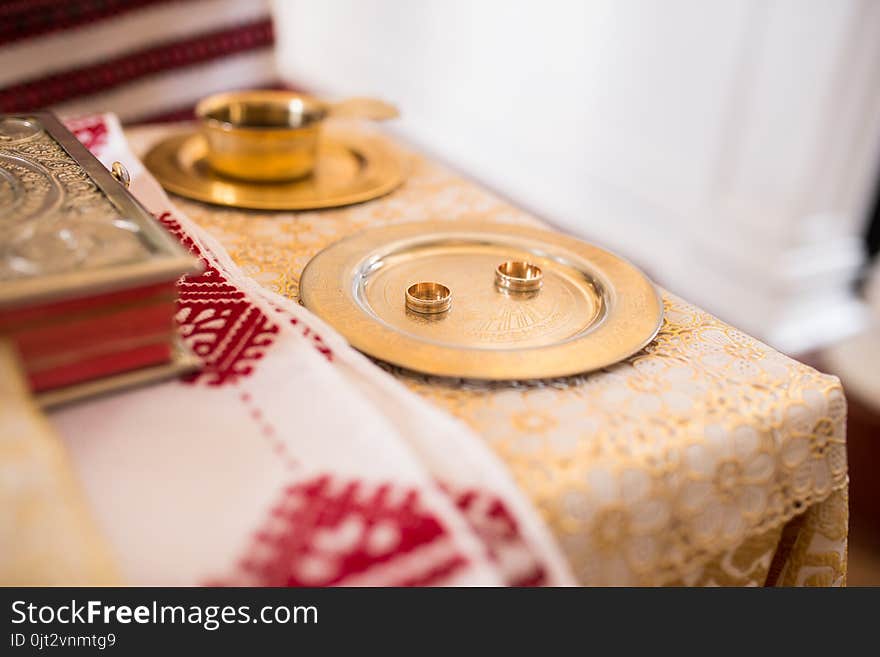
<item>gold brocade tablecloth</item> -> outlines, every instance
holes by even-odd
[[[381,365],[411,388],[469,424],[497,453],[546,519],[582,583],[652,585],[841,584],[845,583],[847,527],[846,402],[838,380],[782,355],[665,291],[665,322],[655,341],[635,357],[598,373],[550,380],[495,383],[440,379]],[[297,299],[299,274],[312,256],[338,239],[368,227],[403,221],[444,220],[484,220],[541,225],[540,221],[422,156],[407,152],[412,171],[404,187],[384,198],[357,206],[314,212],[259,212],[224,209],[174,197],[177,206],[221,241],[237,264],[265,287]],[[170,128],[138,128],[127,133],[138,154]]]

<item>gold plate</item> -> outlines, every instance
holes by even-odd
[[[302,303],[341,333],[356,348],[369,355],[409,369],[442,376],[498,380],[544,378],[570,375],[606,367],[639,351],[653,339],[662,324],[663,306],[655,286],[637,269],[619,257],[597,247],[562,234],[517,225],[462,222],[403,223],[372,229],[339,241],[316,255],[306,266],[300,281]],[[525,294],[501,291],[495,284],[496,268],[507,260],[535,264],[544,275],[541,288]],[[449,310],[437,315],[418,314],[406,309],[405,294],[410,285],[421,282],[435,282],[450,289],[452,300]]]
[[[218,205],[263,210],[307,210],[342,206],[370,200],[389,193],[403,182],[403,164],[400,157],[384,139],[376,135],[351,129],[332,128],[328,126],[322,134],[314,174],[297,181],[278,183],[244,181],[224,177],[213,172],[206,163],[206,147],[203,137],[196,133],[180,134],[163,139],[149,151],[144,160],[145,164],[165,189],[181,196]]]

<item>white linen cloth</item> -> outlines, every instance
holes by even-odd
[[[463,424],[416,396],[352,348],[334,331],[294,301],[265,290],[238,269],[218,243],[174,208],[164,192],[129,150],[116,117],[107,114],[71,121],[69,126],[107,166],[119,159],[132,173],[132,193],[204,262],[206,273],[181,280],[178,322],[183,339],[207,363],[201,374],[72,405],[49,414],[62,438],[125,582],[138,585],[358,585],[453,584],[457,585],[572,584],[570,569],[539,516],[489,449]]]

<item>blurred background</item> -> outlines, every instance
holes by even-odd
[[[52,107],[64,115],[114,110],[128,123],[189,119],[195,100],[213,91],[252,87],[292,87],[330,96],[370,95],[396,102],[404,116],[392,129],[396,134],[564,230],[611,248],[643,267],[658,283],[779,349],[842,378],[850,404],[849,437],[852,511],[851,584],[880,583],[880,487],[872,472],[880,460],[880,242],[880,3],[875,0],[473,0],[70,0],[0,0],[0,112]]]

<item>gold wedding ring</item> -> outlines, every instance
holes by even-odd
[[[518,292],[531,292],[539,290],[543,284],[543,273],[540,267],[531,263],[520,261],[506,261],[496,267],[495,276],[496,286],[503,291]]]
[[[451,306],[452,297],[451,290],[443,284],[435,282],[420,282],[409,286],[405,294],[406,308],[417,313],[432,315],[448,311]]]

